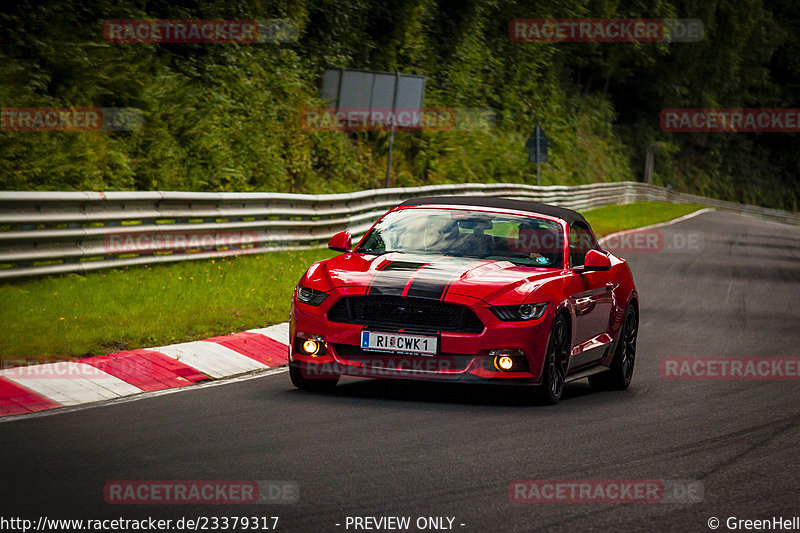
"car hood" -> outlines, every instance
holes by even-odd
[[[446,300],[449,296],[458,295],[480,298],[488,303],[521,303],[538,287],[545,282],[559,277],[562,270],[531,267],[521,267],[507,261],[439,256],[392,253],[381,255],[347,253],[313,265],[306,277],[311,286],[326,290],[341,287],[363,287],[371,295],[391,295]]]

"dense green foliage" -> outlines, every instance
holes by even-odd
[[[796,134],[667,134],[659,128],[659,111],[671,107],[796,107],[800,76],[800,5],[792,0],[620,1],[405,0],[297,1],[141,0],[122,6],[112,0],[40,3],[30,0],[0,12],[0,104],[4,107],[41,106],[137,107],[144,112],[144,128],[133,132],[0,132],[0,189],[69,190],[96,189],[152,190],[337,192],[382,186],[388,148],[387,132],[312,132],[302,129],[299,117],[304,108],[318,106],[321,71],[328,65],[422,74],[427,76],[426,106],[487,107],[497,111],[497,125],[489,130],[402,132],[396,136],[392,181],[397,186],[459,182],[533,182],[536,176],[522,145],[536,122],[542,124],[553,143],[542,177],[545,185],[641,179],[645,150],[656,146],[654,182],[688,192],[797,210],[800,203]],[[519,43],[509,40],[508,23],[512,18],[595,17],[701,18],[705,25],[705,39],[697,43]],[[292,18],[300,26],[300,40],[287,44],[113,44],[103,40],[102,21],[127,18],[190,19]]]

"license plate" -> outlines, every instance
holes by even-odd
[[[375,332],[371,331],[363,331],[361,339],[361,348],[369,350],[390,352],[397,353],[411,353],[433,355],[437,354],[437,350],[438,338],[434,336],[425,336],[401,334]]]

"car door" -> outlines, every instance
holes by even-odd
[[[570,273],[567,278],[568,300],[574,311],[575,318],[570,369],[574,369],[594,362],[603,357],[606,346],[613,340],[609,333],[613,305],[612,292],[614,288],[610,271],[598,271],[576,272],[574,268],[582,266],[587,252],[592,249],[600,250],[595,237],[587,225],[580,221],[574,221],[569,230],[569,251]]]

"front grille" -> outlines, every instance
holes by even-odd
[[[465,306],[418,298],[407,298],[395,296],[364,296],[360,297],[345,297],[336,302],[328,312],[327,317],[329,321],[395,329],[402,328],[422,332],[438,332],[481,333],[484,328],[483,324],[473,311]]]

